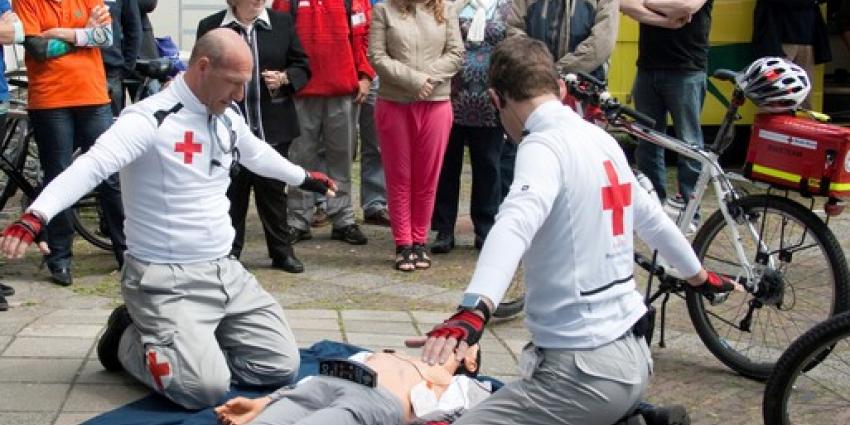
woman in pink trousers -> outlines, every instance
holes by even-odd
[[[462,66],[464,48],[459,29],[457,12],[443,0],[388,0],[375,5],[369,40],[369,59],[381,80],[375,112],[388,195],[388,207],[396,249],[395,268],[404,272],[430,267],[431,261],[425,249],[435,198],[436,187],[453,119],[450,97],[452,77]]]

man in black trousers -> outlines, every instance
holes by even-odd
[[[197,33],[198,38],[210,30],[220,27],[228,27],[242,35],[253,53],[254,65],[254,74],[246,89],[245,97],[239,104],[240,112],[255,135],[269,143],[286,158],[291,141],[300,134],[299,120],[292,98],[293,94],[306,85],[311,75],[306,55],[297,37],[292,19],[288,14],[266,9],[264,0],[227,0],[227,8],[202,20],[199,25]],[[230,215],[236,232],[231,253],[238,258],[243,248],[245,235],[245,221],[252,185],[254,189],[258,213],[264,229],[268,251],[272,261],[272,266],[291,273],[304,272],[304,266],[295,256],[288,235],[285,185],[281,182],[256,175],[242,168],[234,175],[227,195],[231,202]]]

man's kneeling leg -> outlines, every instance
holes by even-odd
[[[155,342],[139,333],[138,329],[132,325],[123,335],[119,352],[122,363],[130,374],[152,389],[187,409],[201,409],[219,404],[230,387],[231,375],[223,355],[217,346],[205,348],[201,347],[181,346],[175,340],[175,334]]]

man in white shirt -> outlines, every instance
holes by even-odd
[[[509,384],[460,418],[455,424],[591,424],[610,425],[631,411],[640,399],[650,376],[653,362],[643,335],[646,309],[633,278],[633,232],[662,255],[695,289],[707,295],[734,290],[736,286],[726,278],[704,271],[687,241],[657,203],[637,182],[622,151],[613,138],[598,127],[586,122],[558,100],[564,88],[556,73],[551,55],[541,42],[517,36],[501,43],[491,58],[489,91],[507,134],[519,143],[514,181],[484,245],[474,273],[458,312],[428,333],[421,358],[431,364],[444,362],[452,355],[462,356],[467,345],[477,343],[492,310],[501,300],[522,257],[526,287],[526,322],[532,336],[520,362],[520,379]]]
[[[115,310],[98,345],[98,357],[107,370],[125,370],[140,381],[184,407],[194,409],[218,404],[232,382],[253,385],[283,385],[295,377],[299,366],[297,345],[280,306],[236,260],[228,256],[234,233],[228,213],[229,204],[225,195],[236,162],[257,174],[332,196],[336,185],[323,174],[307,171],[287,161],[266,143],[255,137],[232,105],[243,97],[245,84],[251,77],[253,60],[249,48],[239,35],[228,29],[216,29],[195,43],[187,72],[177,77],[165,90],[126,109],[113,126],[99,138],[95,145],[46,187],[24,215],[4,231],[0,251],[8,257],[20,257],[52,217],[69,206],[112,173],[120,170],[128,250],[122,273],[122,294],[126,304]]]

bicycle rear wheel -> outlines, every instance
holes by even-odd
[[[835,314],[848,310],[848,268],[844,254],[833,233],[814,213],[794,201],[773,195],[755,195],[744,197],[729,209],[738,211],[735,224],[741,237],[740,241],[750,264],[754,266],[753,275],[759,289],[755,292],[733,293],[723,302],[714,306],[692,290],[687,293],[688,311],[696,331],[708,349],[722,362],[742,375],[759,380],[767,379],[779,357],[794,340],[813,326]],[[728,224],[717,210],[700,229],[693,242],[694,250],[707,269],[735,278],[747,275],[737,258]]]
[[[103,214],[96,193],[91,192],[79,200],[72,208],[73,215],[72,218],[74,227],[77,233],[87,241],[99,248],[106,250],[112,250],[112,242],[107,229],[103,222]]]
[[[803,424],[850,424],[850,312],[833,317],[815,326],[796,340],[779,359],[775,370],[767,382],[762,406],[764,423],[780,425]],[[818,362],[817,367],[811,368],[812,361]]]

